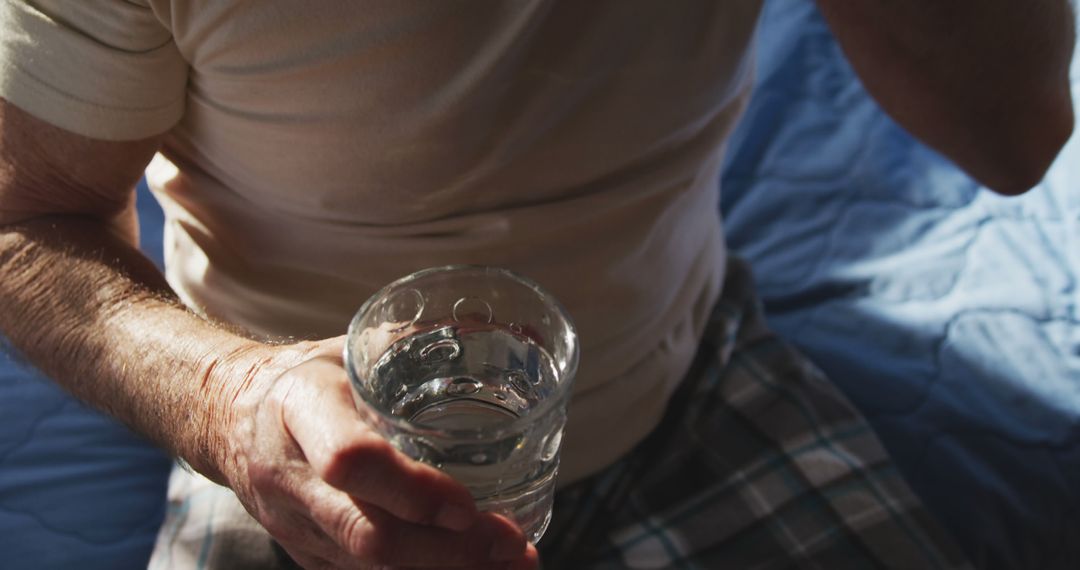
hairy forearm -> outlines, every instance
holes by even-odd
[[[951,158],[987,186],[1004,193],[1019,193],[1036,183],[1073,130],[1073,116],[1068,73],[1074,42],[1074,20],[1068,0],[1042,0],[1030,3],[1013,0],[962,0],[943,2],[932,0],[879,0],[852,2],[845,0],[817,0],[822,12],[870,94],[882,105],[883,109],[913,134]]]
[[[79,398],[115,416],[212,477],[224,458],[215,427],[232,394],[243,388],[243,381],[224,382],[214,369],[226,362],[249,363],[241,353],[257,351],[259,344],[205,321],[181,306],[154,265],[101,220],[73,217],[46,217],[0,227],[0,328],[26,357]],[[246,378],[242,370],[230,378]]]

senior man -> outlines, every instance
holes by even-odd
[[[745,269],[726,255],[716,205],[723,144],[750,93],[756,1],[380,0],[298,3],[285,0],[12,0],[0,6],[0,328],[24,353],[75,395],[130,424],[234,497],[269,545],[262,561],[224,539],[214,543],[211,564],[299,564],[308,568],[401,567],[534,567],[540,555],[511,522],[476,510],[466,490],[443,473],[405,458],[359,421],[342,368],[340,335],[358,303],[382,284],[422,267],[450,263],[501,264],[533,277],[565,303],[579,326],[583,352],[564,448],[560,495],[542,559],[554,567],[776,566],[864,564],[914,568],[961,567],[966,563],[895,473],[873,435],[842,443],[830,440],[831,428],[865,424],[834,387],[762,327]],[[818,4],[867,88],[897,121],[997,192],[1019,194],[1037,182],[1073,129],[1067,77],[1074,20],[1067,2],[819,0]],[[146,170],[167,217],[166,274],[162,275],[136,250],[132,186]],[[815,454],[791,455],[794,445],[810,445]],[[193,488],[178,473],[173,491]]]

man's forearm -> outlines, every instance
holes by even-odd
[[[1036,183],[1071,133],[1073,121],[1068,73],[1074,42],[1074,19],[1068,0],[1041,0],[1033,3],[1014,0],[962,0],[942,2],[935,0],[817,0],[831,28],[869,92],[889,114],[912,133],[945,154],[990,188],[1006,193],[1019,193]]]
[[[117,417],[173,453],[184,457],[211,477],[222,452],[211,428],[233,391],[241,389],[241,382],[223,383],[213,369],[225,362],[245,362],[242,353],[260,345],[206,322],[180,305],[153,264],[122,238],[110,232],[108,224],[84,217],[49,217],[0,227],[0,328],[20,351],[77,397]]]

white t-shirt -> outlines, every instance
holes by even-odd
[[[629,449],[655,426],[675,385],[686,371],[721,285],[725,254],[717,209],[718,175],[723,143],[749,96],[750,48],[759,0],[356,0],[347,2],[271,0],[35,0],[0,4],[0,97],[61,128],[99,139],[132,139],[168,132],[164,146],[147,175],[165,210],[167,278],[183,300],[194,309],[269,337],[320,338],[342,334],[354,310],[381,285],[421,268],[457,262],[509,267],[537,281],[569,307],[583,346],[563,454],[563,482],[597,471]]]

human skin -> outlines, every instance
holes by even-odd
[[[214,481],[231,487],[245,506],[302,566],[313,568],[430,567],[535,567],[537,552],[510,521],[477,511],[466,489],[437,470],[408,460],[364,425],[354,409],[340,358],[341,338],[276,346],[256,341],[225,324],[209,322],[181,305],[154,266],[137,251],[132,187],[161,142],[157,138],[126,142],[94,140],[55,128],[0,100],[0,329],[29,358],[77,397],[119,418]],[[904,126],[996,191],[1010,195],[1022,192],[1039,180],[1073,129],[1067,71],[1073,44],[1072,14],[1065,0],[1030,3],[1000,0],[940,2],[936,0],[819,0],[823,13],[871,94]]]
[[[232,488],[243,504],[301,565],[310,568],[424,567],[534,568],[538,555],[518,528],[502,517],[477,512],[468,490],[440,471],[406,458],[364,424],[354,406],[341,360],[343,338],[281,346],[257,342],[224,325],[209,322],[181,305],[155,266],[138,251],[131,189],[158,146],[158,140],[112,142],[93,140],[49,126],[0,99],[0,328],[22,352],[74,395],[123,420],[210,479]]]
[[[1021,194],[1037,184],[1072,132],[1074,123],[1069,74],[1074,42],[1075,18],[1068,0],[1039,0],[1031,3],[1014,0],[859,0],[816,0],[822,13],[868,93],[900,124],[926,144],[941,152],[993,191],[1008,195]]]

